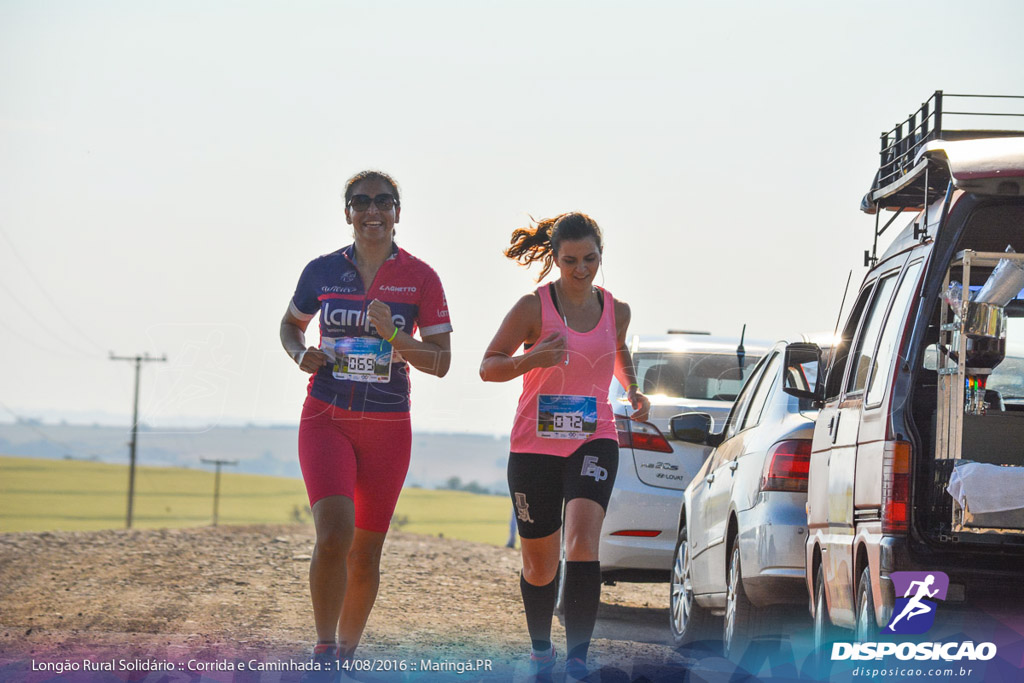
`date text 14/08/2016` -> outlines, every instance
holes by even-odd
[[[458,660],[452,661],[444,660],[422,659],[418,661],[399,659],[354,659],[341,662],[340,666],[343,671],[356,671],[379,672],[395,671],[424,672],[453,672],[459,674],[474,672],[492,671],[492,663],[491,659]]]

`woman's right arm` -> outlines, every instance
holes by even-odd
[[[299,364],[300,369],[308,373],[314,373],[329,362],[327,355],[315,347],[306,347],[305,331],[309,323],[309,319],[301,319],[292,314],[290,310],[286,310],[280,325],[280,338],[282,345],[293,361]]]
[[[541,325],[541,307],[539,297],[532,293],[522,297],[506,315],[485,353],[480,368],[480,377],[485,381],[501,382],[511,380],[535,368],[553,366],[563,362],[566,350],[564,334],[554,333],[537,342]],[[529,352],[513,355],[522,343],[536,342]]]

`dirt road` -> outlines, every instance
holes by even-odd
[[[118,662],[117,680],[146,678],[146,662],[210,662],[298,660],[304,659],[313,636],[306,576],[313,539],[311,526],[230,527],[165,530],[0,534],[0,680],[20,677],[26,666],[84,665],[84,659]],[[395,671],[375,674],[383,680],[506,680],[523,678],[529,644],[518,587],[519,551],[473,543],[393,532],[385,547],[380,595],[358,655],[369,660],[394,662],[383,666],[420,668],[424,658],[453,667],[454,663],[480,659],[490,662],[491,671]],[[591,659],[607,668],[607,680],[657,679],[687,664],[667,643],[667,586],[623,584],[605,588]],[[209,671],[198,673],[185,665],[163,680],[295,680],[297,674]],[[555,643],[564,643],[564,631],[556,619],[554,630]],[[56,671],[52,668],[25,678],[44,681]],[[81,668],[76,672],[81,680],[92,680]]]

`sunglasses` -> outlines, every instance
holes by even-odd
[[[376,205],[379,210],[386,211],[392,209],[399,203],[392,194],[386,193],[382,193],[373,197],[363,194],[359,194],[352,196],[348,202],[347,206],[359,212],[365,211],[370,208],[371,203]]]

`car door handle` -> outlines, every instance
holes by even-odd
[[[710,473],[705,479],[706,483],[710,484],[714,481],[715,475],[714,473]]]

